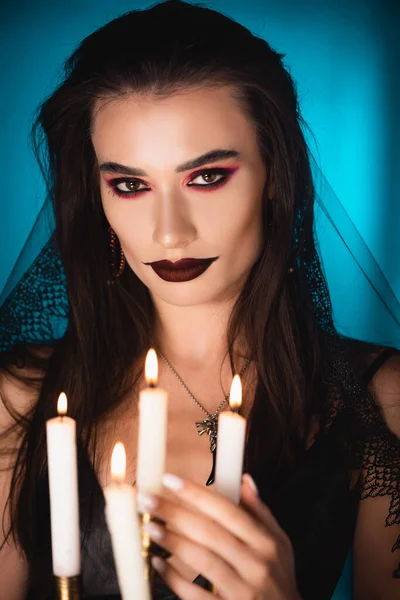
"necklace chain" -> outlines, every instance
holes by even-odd
[[[160,357],[175,376],[196,405],[204,412],[207,418],[202,421],[196,421],[195,423],[198,435],[201,436],[204,434],[208,435],[210,450],[213,459],[211,471],[206,483],[207,486],[212,484],[215,480],[216,460],[216,452],[218,432],[218,415],[229,398],[229,394],[226,395],[216,410],[212,414],[207,411],[190,390],[183,380],[166,358],[160,351],[159,353]],[[250,359],[248,359],[238,375],[242,376],[250,364]]]
[[[159,355],[163,361],[171,371],[174,374],[193,401],[206,415],[210,420],[214,421],[224,406],[227,401],[229,397],[229,393],[226,395],[220,404],[214,412],[215,413],[209,413],[204,407],[197,399],[180,376],[164,355],[159,351]],[[239,374],[240,378],[244,374],[250,363],[250,359],[248,359],[245,364],[242,368]]]

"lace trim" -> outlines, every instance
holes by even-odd
[[[330,382],[329,386],[333,394],[326,408],[325,432],[333,426],[340,428],[345,434],[350,469],[363,469],[366,473],[361,483],[360,500],[386,495],[391,497],[389,511],[385,521],[385,527],[400,524],[400,441],[389,429],[375,401],[367,389],[363,389],[350,366],[342,346],[335,342],[333,352],[333,362],[329,378]],[[392,552],[400,549],[400,534],[392,546]],[[400,578],[400,562],[392,574],[393,578]]]
[[[1,308],[0,313],[0,352],[4,352],[21,343],[28,344],[50,343],[60,338],[66,327],[69,308],[66,289],[66,281],[59,255],[54,250],[51,238],[25,274],[18,285],[8,297]]]

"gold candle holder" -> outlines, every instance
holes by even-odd
[[[144,561],[144,570],[145,578],[149,585],[150,591],[152,593],[154,592],[155,584],[155,570],[151,562],[152,554],[152,541],[148,532],[143,529],[143,525],[147,524],[153,519],[148,511],[140,514],[141,523],[142,545],[142,554]]]
[[[54,588],[54,596],[55,600],[81,600],[81,577],[79,576],[68,577],[62,576],[53,576]]]

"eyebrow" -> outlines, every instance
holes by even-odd
[[[237,158],[241,155],[237,150],[217,149],[208,152],[196,158],[177,166],[175,170],[178,173],[197,168],[207,164],[230,158]],[[125,173],[133,176],[144,177],[149,175],[142,169],[131,167],[114,162],[105,162],[100,165],[100,171],[118,174],[119,173]]]

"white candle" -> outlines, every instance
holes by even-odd
[[[161,479],[165,471],[166,437],[167,433],[167,394],[165,390],[157,387],[158,366],[156,352],[151,348],[147,355],[145,365],[145,376],[149,387],[140,392],[139,401],[139,429],[137,463],[137,487],[140,491],[157,494],[161,493],[163,488]]]
[[[113,554],[115,562],[120,591],[123,600],[150,600],[149,586],[145,579],[144,562],[142,555],[142,547],[140,526],[136,506],[133,487],[125,482],[126,459],[125,450],[123,444],[117,443],[114,448],[111,463],[112,482],[103,490],[106,502],[105,515],[112,542]]]
[[[76,440],[76,423],[74,419],[66,416],[67,410],[67,399],[65,393],[60,393],[57,406],[58,417],[46,421],[47,449],[50,503],[51,533],[53,574],[57,576],[74,576],[79,575],[81,569],[78,488]]]
[[[219,414],[216,456],[216,464],[215,487],[217,492],[239,504],[241,485],[245,444],[246,424],[245,419],[235,412],[239,409],[242,399],[242,392],[241,383],[239,375],[235,375],[231,385],[229,405],[234,412],[223,412]]]

